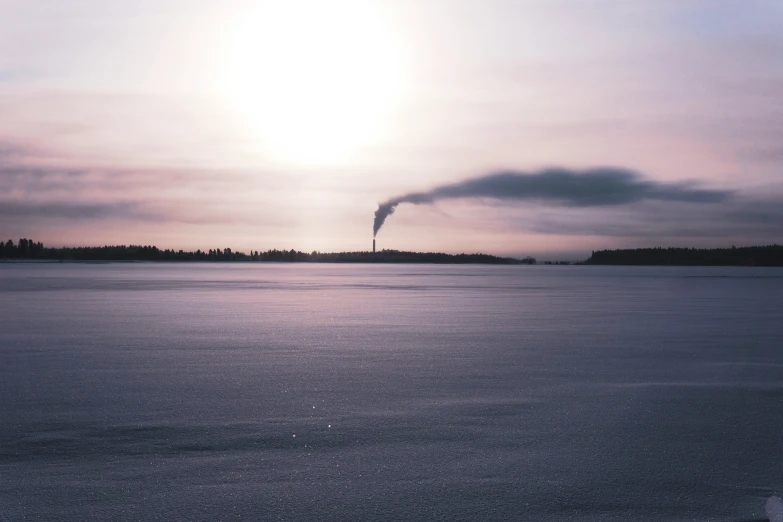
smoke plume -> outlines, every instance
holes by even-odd
[[[502,200],[538,200],[571,207],[588,207],[621,205],[646,200],[655,200],[694,203],[709,203],[725,201],[731,196],[732,192],[697,188],[691,183],[663,183],[645,179],[634,171],[621,168],[595,168],[583,170],[572,170],[561,168],[550,168],[535,172],[502,171],[452,184],[443,185],[424,192],[415,192],[396,197],[380,204],[375,214],[373,232],[374,238],[386,220],[401,203],[428,204],[444,199],[487,198]]]

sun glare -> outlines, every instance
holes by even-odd
[[[265,1],[249,12],[244,13],[234,29],[221,76],[222,90],[230,102],[262,140],[264,148],[279,158],[300,163],[321,164],[339,161],[361,146],[379,137],[398,96],[401,83],[399,56],[392,32],[380,13],[373,9],[370,2],[357,0],[339,0],[327,2],[320,0]]]

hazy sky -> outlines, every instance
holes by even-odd
[[[143,243],[176,248],[365,250],[371,247],[373,216],[378,203],[501,171],[533,173],[552,166],[579,173],[594,167],[613,167],[634,173],[634,184],[718,191],[728,197],[712,202],[637,200],[618,205],[574,206],[539,198],[449,198],[426,204],[401,204],[377,237],[381,248],[569,256],[608,246],[715,246],[781,242],[783,227],[783,7],[781,0],[363,0],[297,0],[274,2],[227,0],[0,0],[0,238],[30,237],[50,245]]]

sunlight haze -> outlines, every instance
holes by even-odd
[[[772,242],[781,235],[779,204],[783,194],[782,112],[778,93],[783,81],[783,8],[774,0],[698,2],[591,1],[362,1],[352,0],[279,2],[162,0],[153,2],[0,0],[0,179],[3,202],[14,203],[3,215],[2,237],[33,237],[50,245],[139,242],[177,248],[202,248],[217,244],[239,249],[365,250],[370,248],[372,216],[381,201],[502,170],[531,171],[548,167],[572,168],[617,167],[637,171],[647,179],[734,191],[732,206],[703,213],[684,204],[655,210],[646,204],[604,209],[564,209],[539,201],[516,202],[467,199],[401,207],[377,239],[382,248],[579,256],[599,247],[656,245],[707,246]],[[755,227],[750,216],[761,209],[765,227]],[[62,212],[63,204],[96,212]],[[679,226],[655,225],[661,216]]]

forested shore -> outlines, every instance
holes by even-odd
[[[769,245],[763,246],[719,248],[706,249],[688,248],[649,248],[595,251],[584,263],[590,265],[661,265],[694,266],[783,266],[783,245]]]
[[[522,259],[495,256],[481,253],[469,254],[423,253],[392,250],[383,250],[376,253],[366,251],[327,253],[315,251],[309,253],[293,250],[276,250],[241,252],[226,248],[190,251],[167,249],[161,249],[155,246],[129,245],[90,247],[63,247],[57,248],[45,247],[42,243],[24,238],[15,243],[11,239],[0,244],[0,259],[11,260],[90,261],[136,261],[159,262],[187,262],[191,261],[212,262],[315,262],[338,263],[423,263],[446,264],[535,264],[536,260],[530,257]]]
[[[160,248],[148,245],[125,245],[90,247],[46,247],[42,243],[24,238],[15,243],[11,240],[0,242],[0,260],[11,261],[123,261],[178,262],[198,261],[205,262],[314,262],[337,263],[422,263],[445,264],[536,264],[536,259],[530,257],[520,258],[500,257],[482,253],[456,254],[383,250],[375,253],[368,251],[340,252],[309,252],[272,249],[264,251],[252,250],[248,253],[225,248],[189,251]],[[648,248],[605,250],[594,251],[588,259],[578,264],[597,265],[652,265],[693,266],[783,266],[783,245],[702,249],[694,248]]]

